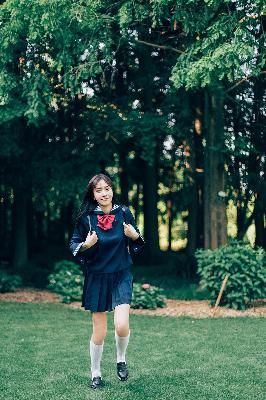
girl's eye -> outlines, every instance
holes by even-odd
[[[96,192],[100,192],[102,190],[96,190]],[[109,188],[107,188],[105,189],[109,191]]]

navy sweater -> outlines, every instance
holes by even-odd
[[[134,218],[129,208],[125,205],[125,215],[122,209],[122,205],[115,204],[109,213],[115,215],[115,219],[112,223],[112,228],[108,230],[104,230],[98,226],[97,215],[106,215],[98,205],[90,214],[84,214],[78,224],[75,225],[74,231],[71,239],[69,245],[71,251],[79,263],[91,272],[100,273],[112,273],[127,268],[133,263],[132,258],[129,252],[129,248],[134,252],[138,251],[146,244],[142,236],[135,240],[128,238],[124,233],[124,229],[123,222],[131,224],[136,230],[140,234]],[[84,251],[80,252],[80,248],[86,237],[89,231],[95,231],[98,237],[98,241],[91,247]]]

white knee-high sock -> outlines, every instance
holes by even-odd
[[[100,345],[95,344],[91,339],[90,342],[90,348],[91,368],[91,374],[92,378],[93,378],[97,376],[102,376],[100,367],[102,355],[103,352],[104,342]]]
[[[128,345],[130,334],[130,329],[129,332],[127,336],[123,337],[117,335],[116,331],[115,330],[115,335],[117,354],[117,363],[120,362],[126,362],[125,358],[126,350]]]

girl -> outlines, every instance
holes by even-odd
[[[125,356],[130,336],[129,323],[129,310],[132,299],[133,277],[131,270],[132,260],[128,248],[135,252],[139,251],[145,244],[129,208],[115,203],[112,182],[110,178],[104,174],[97,174],[89,182],[79,212],[73,234],[69,244],[71,251],[78,261],[84,268],[85,275],[82,298],[82,306],[86,310],[90,310],[92,314],[93,332],[89,344],[91,367],[91,385],[93,389],[101,388],[103,384],[100,366],[104,343],[107,330],[107,312],[114,311],[115,338],[117,353],[117,375],[120,380],[127,380],[128,372]]]

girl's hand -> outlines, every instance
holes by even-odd
[[[84,243],[88,249],[89,248],[91,247],[98,241],[98,237],[95,231],[92,231],[92,233],[88,232],[86,239]]]
[[[139,234],[131,224],[127,224],[124,222],[123,221],[124,231],[125,235],[133,240],[136,240],[139,236]]]

